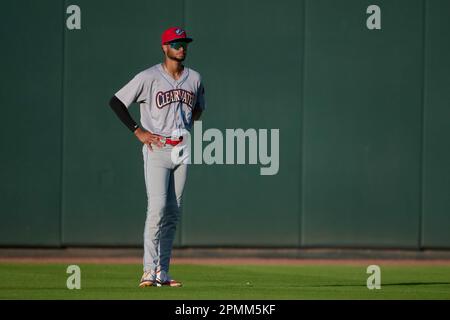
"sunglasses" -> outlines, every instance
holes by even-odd
[[[175,42],[169,43],[170,47],[176,50],[179,50],[182,46],[186,51],[188,43],[187,42],[183,42],[179,41],[180,42]]]

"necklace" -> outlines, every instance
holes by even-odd
[[[169,75],[176,81],[178,81],[183,73],[184,69],[184,66],[182,66],[182,68],[177,78],[176,75],[169,72],[166,67],[164,63],[162,63],[163,70]]]

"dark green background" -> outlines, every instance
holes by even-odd
[[[208,109],[203,118],[203,129],[249,128],[280,129],[280,171],[274,176],[259,176],[259,165],[191,165],[186,189],[184,213],[176,239],[176,246],[346,247],[417,248],[450,248],[450,150],[448,146],[450,110],[450,43],[449,0],[380,0],[382,30],[368,30],[366,9],[373,1],[353,0],[210,1],[206,0],[150,1],[146,0],[14,1],[2,2],[1,20],[1,100],[2,106],[0,188],[0,246],[82,246],[86,245],[131,246],[141,245],[146,205],[141,145],[119,121],[107,105],[109,98],[138,72],[161,61],[160,33],[171,25],[182,25],[195,40],[190,47],[186,64],[202,74],[206,88]],[[71,3],[81,6],[82,30],[68,30],[65,25],[66,9]],[[130,109],[137,120],[140,113],[136,104]]]

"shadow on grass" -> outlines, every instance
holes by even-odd
[[[450,282],[409,282],[407,283],[389,283],[383,284],[382,282],[382,286],[405,286],[424,285],[450,285]]]
[[[403,283],[381,283],[382,286],[409,286],[428,285],[450,285],[450,282],[405,282]],[[334,285],[331,284],[327,285],[319,285],[315,287],[366,287],[366,285],[356,284],[338,284]]]

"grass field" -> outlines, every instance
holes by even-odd
[[[141,265],[80,264],[81,272],[81,290],[68,290],[65,285],[68,276],[66,272],[67,264],[45,264],[1,263],[0,268],[0,299],[172,299],[176,300],[181,299],[191,300],[196,299],[316,299],[450,299],[450,266],[381,266],[381,290],[368,290],[366,286],[367,275],[365,266],[332,265],[283,265],[279,266],[243,265],[173,265],[170,270],[174,278],[183,280],[183,288],[153,287],[141,289],[137,287],[141,272]]]

